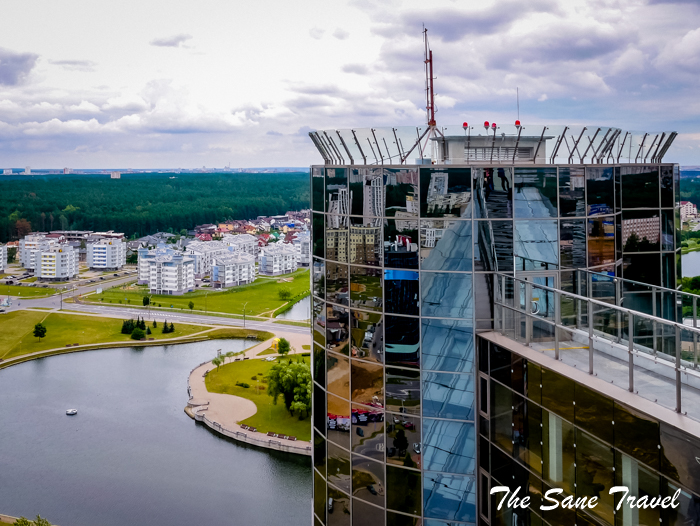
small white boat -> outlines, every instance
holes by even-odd
[[[72,416],[72,415],[76,415],[78,411],[76,410],[78,409],[70,409],[66,411],[66,414]]]

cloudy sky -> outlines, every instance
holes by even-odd
[[[347,0],[258,0],[254,2],[223,0],[101,0],[0,0],[3,24],[0,33],[0,167],[202,167],[304,166],[322,160],[306,135],[310,129],[424,124],[425,120],[422,25],[427,25],[435,59],[438,125],[487,120],[508,123],[516,118],[516,86],[520,94],[520,116],[523,123],[592,124],[647,131],[676,130],[681,134],[665,159],[700,166],[700,0],[667,0]]]

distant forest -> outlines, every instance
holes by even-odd
[[[274,215],[309,207],[309,173],[157,174],[123,174],[121,179],[110,179],[109,174],[91,175],[44,175],[0,178],[0,241],[5,242],[17,239],[30,231],[64,230],[68,229],[102,231],[113,230],[137,237],[161,231],[178,231],[192,228],[198,224],[219,222],[230,219],[253,219],[260,215]]]

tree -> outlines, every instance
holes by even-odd
[[[15,228],[17,233],[18,238],[22,238],[29,234],[32,230],[31,223],[22,217],[21,219],[17,220],[15,224]]]
[[[17,250],[19,250],[15,247],[12,247],[7,249],[7,259],[8,263],[14,263],[16,260]]]
[[[184,228],[180,230],[180,235],[183,236],[187,236],[188,232],[186,228],[185,230]]]
[[[13,526],[33,526],[34,523],[28,519],[24,517],[19,518],[14,521]]]
[[[169,327],[167,321],[168,320],[165,320],[163,325],[162,332],[164,334],[166,334],[170,332]]]
[[[169,330],[170,334],[171,333],[175,332],[175,328],[173,323],[171,322]]]
[[[297,411],[299,415],[299,419],[302,419],[309,414],[311,406],[312,389],[311,374],[309,365],[302,361],[293,363],[276,363],[270,370],[266,376],[268,383],[268,393],[273,399],[273,404],[277,404],[278,397],[282,396],[286,408],[292,416]]]
[[[147,335],[151,335],[152,333],[151,328],[149,327],[147,327],[146,332]]]
[[[34,328],[34,330],[33,335],[41,340],[42,338],[46,336],[47,330],[45,326],[41,323],[37,323]]]
[[[289,300],[291,296],[291,291],[287,288],[283,288],[278,291],[278,295],[280,300],[285,301]]]
[[[148,306],[150,303],[150,298],[148,296],[144,296],[142,302],[143,300],[143,306]]]
[[[194,303],[193,301],[189,301],[188,305],[189,309],[190,307],[191,313],[194,307]]]
[[[36,518],[33,522],[34,526],[52,526],[51,524],[47,519],[43,518],[39,515],[38,514]]]
[[[138,326],[141,330],[145,331],[146,329],[145,319],[142,318],[139,323]]]
[[[286,339],[285,338],[281,338],[278,343],[278,353],[283,356],[285,356],[290,352],[291,348],[290,342]]]
[[[398,452],[402,452],[408,450],[409,443],[404,430],[400,428],[397,432],[396,436],[393,441],[393,445],[397,450]]]
[[[144,338],[145,338],[145,334],[143,330],[142,330],[138,327],[136,327],[131,334],[131,339],[136,340],[140,340]]]
[[[222,358],[221,358],[217,356],[212,360],[212,364],[216,366],[217,372],[219,368],[223,361]]]
[[[157,328],[157,323],[155,319],[154,318],[153,324],[153,328]]]

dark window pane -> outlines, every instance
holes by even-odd
[[[311,200],[312,202],[312,210],[318,212],[324,212],[324,201],[325,169],[322,167],[312,167],[312,190]]]
[[[448,473],[471,474],[475,473],[475,443],[476,435],[474,423],[464,423],[442,420],[424,419],[423,454],[424,469]]]
[[[326,255],[326,259],[343,263],[348,263],[348,220],[347,216],[335,215],[326,214],[326,220],[325,243]]]
[[[418,318],[391,316],[386,316],[385,337],[385,360],[386,364],[417,368],[420,362],[420,322]]]
[[[676,269],[675,260],[676,256],[672,253],[662,254],[662,286],[672,289],[676,288]]]
[[[509,454],[513,454],[513,393],[506,387],[492,381],[490,387],[491,402],[490,407],[490,414],[491,436],[494,443],[498,445]]]
[[[347,451],[335,445],[331,442],[328,442],[328,462],[327,466],[328,478],[328,482],[333,484],[345,492],[350,493],[350,480],[351,476],[350,459],[350,453]]]
[[[351,378],[352,382],[351,395],[351,401],[357,403],[368,405],[379,408],[384,408],[384,371],[382,365],[368,363],[358,360],[353,359],[351,366]]]
[[[669,166],[662,166],[660,173],[661,206],[664,208],[672,208],[674,205],[673,176],[673,167]]]
[[[421,198],[421,217],[450,217],[471,218],[471,174],[469,168],[422,168],[420,172]]]
[[[316,344],[314,344],[313,363],[312,369],[313,373],[313,378],[317,383],[323,387],[325,387],[326,383],[326,367],[325,356],[326,352],[323,348]]]
[[[514,396],[515,404],[515,410],[513,416],[513,428],[514,456],[540,476],[542,473],[542,408],[530,401]]]
[[[385,312],[400,314],[418,315],[419,311],[419,273],[414,271],[400,270],[390,270],[388,269],[384,271],[385,301]]]
[[[384,526],[385,522],[383,504],[382,505],[382,509],[380,509],[354,497],[353,499],[353,512],[352,514],[353,526],[366,526],[370,524],[378,526]]]
[[[540,366],[532,362],[527,361],[524,366],[526,396],[540,405],[541,402],[541,396],[542,370]]]
[[[635,208],[659,208],[659,172],[658,167],[652,166],[620,166],[622,191],[622,209]]]
[[[492,378],[509,387],[511,386],[511,369],[512,357],[510,351],[500,346],[491,343],[490,350],[490,374]]]
[[[420,374],[418,370],[409,370],[390,367],[386,367],[386,410],[405,414],[420,415]]]
[[[561,167],[559,170],[559,191],[560,213],[561,217],[585,217],[586,213],[585,200],[585,179],[584,168],[571,168]]]
[[[477,336],[477,342],[479,367],[479,371],[489,374],[489,341],[481,337]]]
[[[557,167],[544,168],[526,167],[515,167],[514,185],[515,189],[514,200],[515,218],[540,218],[557,217]]]
[[[328,486],[328,526],[350,526],[350,497],[332,486]]]
[[[325,281],[326,277],[325,272],[325,262],[314,258],[312,272],[313,270],[313,294],[321,299],[325,298]]]
[[[650,254],[625,254],[623,261],[623,276],[625,279],[632,280],[652,285],[661,285],[661,261],[660,254],[656,253]]]
[[[590,267],[614,263],[615,259],[615,224],[613,215],[608,217],[588,219],[588,261]]]
[[[327,497],[326,496],[326,483],[322,476],[318,472],[314,470],[313,496],[314,504],[314,512],[325,524],[326,516]]]
[[[321,258],[325,257],[325,228],[324,224],[325,220],[323,215],[314,213],[312,217],[313,245],[313,255]]]
[[[387,413],[387,434],[386,439],[387,461],[390,464],[419,469],[422,464],[421,429],[421,419],[415,416],[398,413]]]
[[[421,266],[423,270],[443,270],[466,271],[472,270],[472,221],[444,220],[422,220],[420,224],[420,234]]]
[[[577,431],[576,438],[576,497],[598,497],[598,504],[590,512],[610,525],[614,523],[613,511],[614,507],[613,497],[608,491],[615,485],[614,478],[614,457],[612,449],[585,432]]]
[[[544,369],[542,371],[542,405],[547,409],[572,422],[574,421],[574,391],[575,385],[574,381],[558,373]]]
[[[384,219],[383,240],[384,266],[393,268],[418,269],[418,244],[419,240],[417,219],[404,220]]]
[[[376,409],[356,404],[352,404],[351,425],[351,441],[353,453],[358,453],[370,458],[380,461],[384,461],[384,422],[385,416],[381,409]]]
[[[357,218],[351,218],[350,222],[348,242],[348,262],[353,263],[378,267],[381,263],[381,248],[382,242],[381,219],[375,219],[368,223],[365,219]]]
[[[423,373],[423,415],[427,417],[446,418],[464,420],[473,420],[474,410],[474,375],[442,373]]]
[[[627,454],[653,468],[658,470],[659,460],[659,423],[640,413],[614,402],[614,429],[615,447]]]
[[[346,168],[326,168],[326,212],[334,214],[346,215],[349,214],[349,196]]]
[[[400,169],[383,169],[385,186],[385,216],[398,219],[418,217],[418,168]]]
[[[586,256],[586,223],[584,219],[568,219],[560,221],[560,263],[562,268],[579,268],[586,267],[587,263]]]
[[[475,225],[474,270],[497,271],[513,271],[513,225],[512,221],[477,221]]]
[[[322,475],[326,475],[326,441],[323,435],[318,432],[319,431],[313,430],[314,442],[314,466]]]
[[[352,477],[353,497],[384,507],[384,464],[366,459],[357,455],[352,455]]]
[[[425,517],[470,522],[476,522],[476,498],[477,486],[475,477],[442,474],[434,472],[424,472],[424,499]]]
[[[543,444],[542,449],[544,461],[543,468],[543,478],[554,487],[562,488],[566,494],[575,495],[575,454],[576,450],[575,445],[574,426],[550,412],[542,411],[542,434]]]
[[[474,285],[474,298],[488,298],[488,301],[475,301],[475,327],[477,330],[482,329],[490,330],[493,325],[493,303],[492,299],[493,291],[493,275],[489,273],[473,273]]]
[[[349,402],[331,394],[327,394],[327,439],[348,449],[350,448],[351,415],[350,404]]]
[[[661,472],[667,476],[679,482],[700,496],[700,471],[696,468],[698,464],[697,460],[700,456],[700,438],[688,434],[662,422],[660,430],[661,456]]]
[[[383,290],[382,277],[383,273],[380,268],[371,268],[352,266],[350,268],[350,306],[360,308],[367,310],[381,311],[383,300]]]
[[[421,311],[423,316],[430,316],[448,318],[458,318],[473,319],[472,274],[450,273],[422,272],[422,294]]]
[[[326,365],[327,363],[327,374],[328,384],[327,388],[328,392],[349,400],[350,386],[350,361],[348,357],[331,352],[327,352]]]
[[[614,213],[614,191],[613,168],[586,168],[586,187],[588,211],[588,215],[602,215]]]
[[[418,517],[409,516],[388,511],[386,516],[387,518],[387,526],[422,526],[422,520]]]
[[[324,347],[325,347],[326,317],[326,310],[325,303],[314,298],[313,301],[313,312],[312,314],[313,318],[312,322],[313,324],[313,338],[314,342]]]
[[[513,168],[498,168],[476,168],[472,170],[473,181],[473,185],[475,196],[475,201],[474,218],[512,218],[512,190]]]
[[[349,300],[348,265],[335,263],[328,261],[326,264],[326,294],[329,301],[345,305],[347,305]]]
[[[642,252],[659,251],[660,245],[661,224],[658,210],[634,210],[622,212],[622,243],[624,252]]]
[[[381,313],[370,313],[354,310],[351,313],[351,320],[352,356],[357,357],[376,362],[383,362],[384,346],[384,330]]]
[[[362,216],[368,220],[372,218],[382,217],[384,210],[384,189],[383,178],[381,169],[349,169],[349,182],[351,206],[351,214],[358,216]]]
[[[406,513],[417,515],[422,515],[421,488],[421,472],[410,470],[398,467],[386,465],[386,486],[387,490],[386,499],[386,504],[387,508]]]
[[[625,486],[629,489],[631,495],[639,498],[646,496],[648,501],[661,495],[658,474],[646,468],[636,460],[626,455],[615,452],[615,484]],[[618,513],[618,524],[626,524],[655,525],[660,523],[660,509],[643,509],[632,508],[626,504],[622,504]],[[623,493],[618,493],[615,499],[615,505],[618,506]]]
[[[677,490],[681,489],[680,494],[678,499],[680,504],[677,508],[668,510],[667,515],[667,524],[670,526],[684,526],[691,525],[696,526],[692,523],[697,522],[698,514],[698,508],[700,505],[700,499],[697,495],[693,495],[671,483],[667,483],[666,491],[662,491],[662,495],[667,496],[673,496]]]
[[[422,319],[422,358],[424,370],[430,370],[460,372],[473,372],[474,360],[473,325],[472,320],[466,321],[432,319]]]
[[[662,250],[666,251],[670,251],[674,250],[674,237],[675,235],[674,214],[673,210],[662,210],[662,235],[661,240]]]
[[[549,270],[558,268],[558,243],[557,220],[521,220],[515,221],[514,244],[515,265],[517,270]]]
[[[613,410],[613,401],[583,385],[576,383],[575,390],[575,424],[579,427],[585,430],[604,441],[610,444],[614,444],[613,431],[613,423],[614,419]]]
[[[349,352],[348,346],[349,340],[349,310],[329,304],[326,304],[326,349],[334,351],[348,356]]]
[[[326,432],[327,421],[326,402],[326,392],[315,384],[314,383],[313,418],[314,427],[322,433]]]

